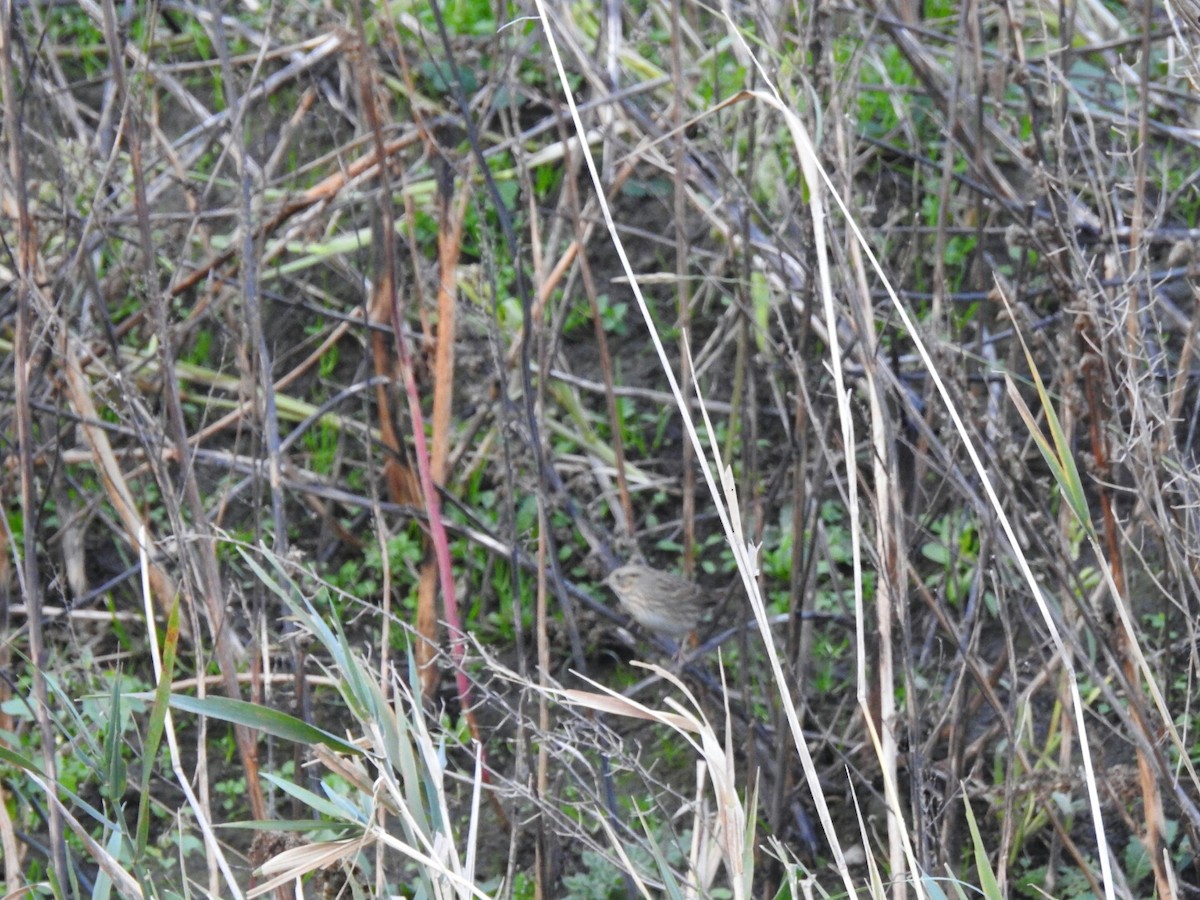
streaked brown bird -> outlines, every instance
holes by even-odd
[[[611,572],[604,583],[616,594],[622,606],[640,625],[661,635],[680,641],[696,629],[711,604],[711,592],[684,578],[639,564],[627,564]]]

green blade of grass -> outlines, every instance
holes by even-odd
[[[363,750],[332,734],[285,713],[245,701],[213,696],[201,698],[173,693],[170,697],[170,706],[175,709],[249,727],[288,741],[305,744],[323,743],[337,751],[354,755],[363,755]]]
[[[113,678],[107,727],[104,744],[103,767],[104,775],[101,787],[101,793],[108,801],[118,803],[123,795],[126,787],[127,771],[122,754],[122,698],[120,690],[120,678]]]
[[[1053,447],[1038,427],[1035,418],[1018,391],[1011,376],[1005,376],[1009,396],[1031,435],[1051,472],[1062,495],[1078,520],[1091,533],[1090,513],[1074,459],[1067,449],[1064,433],[1049,398],[1035,373],[1035,379],[1051,433],[1054,439]]]
[[[147,726],[146,745],[143,762],[136,834],[135,864],[143,858],[148,841],[150,821],[150,784],[154,766],[164,733],[179,637],[179,598],[177,595],[169,613],[166,633],[163,648],[162,673],[156,691]]]
[[[369,823],[362,820],[361,815],[355,816],[355,811],[345,806],[336,803],[286,779],[265,772],[262,777],[282,791],[298,800],[314,812],[339,822],[351,822],[356,825],[363,826]]]
[[[971,834],[976,866],[979,878],[980,887],[986,897],[990,900],[999,900],[1003,896],[994,872],[991,866],[983,840],[969,802],[966,798],[966,791],[964,785],[964,804],[967,823]]]

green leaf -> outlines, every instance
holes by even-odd
[[[999,900],[1002,896],[997,879],[988,859],[987,852],[964,787],[964,803],[967,821],[972,839],[977,870],[979,877],[980,887],[986,897],[990,900]]]
[[[0,761],[6,762],[10,765],[29,772],[40,777],[44,777],[42,770],[34,761],[19,754],[11,750],[0,744]]]
[[[174,598],[168,617],[167,627],[163,648],[162,673],[155,691],[155,697],[147,726],[146,745],[143,761],[136,839],[135,862],[143,859],[148,842],[149,828],[151,819],[150,806],[151,789],[150,784],[154,766],[165,729],[165,721],[169,706],[170,688],[173,678],[179,634],[179,595]]]
[[[314,819],[304,819],[302,820],[246,820],[238,822],[218,823],[214,827],[255,831],[272,830],[276,831],[306,833],[325,832],[332,832],[337,835],[336,839],[361,835],[362,830],[353,826],[341,826],[337,823]]]
[[[314,812],[340,822],[347,820],[347,810],[310,790],[286,779],[264,772],[263,777],[282,791],[295,798]],[[364,825],[368,823],[355,819],[353,824]]]
[[[1053,449],[1040,430],[1032,414],[1018,392],[1011,377],[1006,374],[1006,382],[1009,395],[1025,423],[1052,472],[1056,482],[1074,514],[1089,534],[1093,534],[1090,512],[1074,458],[1048,393],[1022,334],[1014,323],[1014,330],[1020,341],[1053,441]]]
[[[170,703],[174,709],[246,726],[295,743],[312,744],[323,743],[336,751],[354,755],[364,755],[361,749],[332,734],[285,713],[245,701],[222,697],[211,697],[199,698],[187,695],[171,694]]]
[[[122,713],[120,685],[120,677],[114,677],[112,683],[107,731],[104,748],[104,772],[100,788],[102,796],[113,803],[119,805],[125,791],[127,770],[122,755]]]

